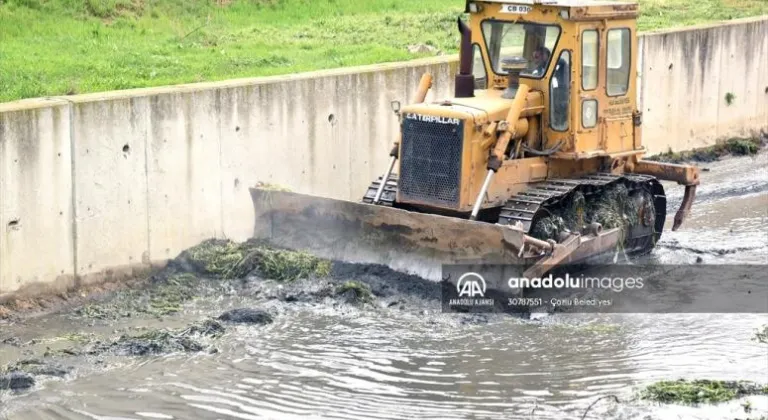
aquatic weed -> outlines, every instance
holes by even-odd
[[[367,284],[357,281],[348,281],[336,288],[336,296],[345,296],[350,300],[362,303],[374,303],[374,297],[370,288]]]
[[[183,304],[195,298],[199,292],[200,279],[189,273],[181,273],[172,275],[143,289],[120,291],[105,302],[88,304],[75,310],[75,314],[83,318],[104,320],[130,317],[136,314],[146,314],[159,317],[176,313],[181,311]]]
[[[759,341],[757,342],[768,344],[768,324],[762,327],[762,328],[757,330],[755,334],[754,340]]]
[[[260,249],[260,259],[258,266],[263,275],[271,279],[282,281],[292,281],[312,275],[323,277],[330,274],[331,266],[329,261],[318,258],[304,251],[292,251],[282,250]]]
[[[694,149],[689,151],[675,152],[670,149],[666,152],[643,158],[647,160],[671,163],[681,163],[690,161],[699,162],[712,162],[717,160],[724,156],[730,155],[737,156],[747,156],[757,154],[764,145],[764,141],[758,135],[750,137],[735,137],[719,141],[715,145]]]
[[[674,381],[661,381],[647,386],[640,394],[640,398],[665,403],[683,403],[687,404],[716,403],[728,401],[748,395],[766,394],[766,387],[762,387],[750,382],[742,381],[694,380],[691,381],[681,379]]]
[[[259,182],[256,184],[256,188],[257,188],[270,191],[276,191],[291,192],[291,189],[287,187],[277,184]]]
[[[208,240],[186,251],[182,255],[197,269],[201,270],[205,274],[212,275],[227,279],[243,278],[251,272],[257,269],[265,278],[281,281],[292,281],[313,275],[323,277],[330,273],[330,262],[316,257],[307,252],[272,248],[256,242],[247,242],[240,244],[224,240]]]
[[[212,239],[203,242],[185,251],[183,255],[199,272],[210,275],[221,276],[225,274],[244,257],[244,250],[240,245],[228,240],[222,240]]]

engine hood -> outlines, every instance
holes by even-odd
[[[484,124],[488,122],[505,119],[513,100],[501,98],[502,91],[491,91],[476,91],[476,96],[471,98],[452,98],[428,103],[414,104],[403,107],[402,112],[404,119],[416,119],[422,121],[442,123],[459,123],[453,120],[473,120],[475,124]]]

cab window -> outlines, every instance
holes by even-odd
[[[571,65],[571,55],[569,51],[565,50],[560,55],[558,59],[554,64],[554,69],[550,81],[550,125],[553,130],[560,131],[567,131],[569,127],[570,89]]]
[[[553,25],[548,25],[487,20],[482,23],[481,27],[492,68],[496,74],[505,75],[506,71],[502,67],[503,59],[523,57],[525,69],[519,74],[524,77],[542,79],[550,64],[551,58],[551,52],[555,50],[560,33],[560,27]]]
[[[473,73],[475,82],[474,85],[475,89],[487,89],[487,75],[481,49],[479,45],[475,44],[473,46]]]
[[[585,30],[582,34],[582,90],[593,90],[597,87],[598,81],[598,53],[599,49],[598,40],[598,34],[597,30]]]
[[[627,28],[616,28],[608,31],[607,38],[607,61],[606,59],[607,72],[606,91],[608,96],[618,96],[627,94],[629,83],[631,50],[630,37],[630,30]]]

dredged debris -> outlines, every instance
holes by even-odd
[[[251,308],[238,308],[226,312],[219,316],[218,320],[232,323],[251,324],[268,324],[273,322],[273,319],[271,315],[265,311]]]
[[[604,192],[592,198],[587,198],[580,191],[576,191],[569,195],[560,206],[552,210],[550,214],[537,220],[531,230],[531,236],[544,240],[551,239],[557,241],[562,233],[575,232],[580,233],[588,225],[592,223],[598,223],[605,229],[621,228],[623,235],[632,226],[639,222],[639,214],[648,215],[652,219],[643,221],[653,223],[653,211],[651,211],[651,199],[648,193],[640,200],[635,200],[625,185],[621,183],[617,183],[606,188]],[[645,211],[641,212],[639,206],[645,206]]]

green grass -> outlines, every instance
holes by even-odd
[[[686,26],[714,21],[727,20],[768,14],[768,1],[762,0],[640,0],[641,16],[639,20],[640,30],[650,30],[673,27]]]
[[[59,95],[270,75],[403,60],[435,54],[431,53],[411,54],[408,45],[427,44],[444,53],[456,53],[459,39],[454,19],[463,11],[463,0],[89,0],[0,0],[0,102],[50,95]],[[641,30],[768,13],[768,1],[758,0],[642,0]]]

